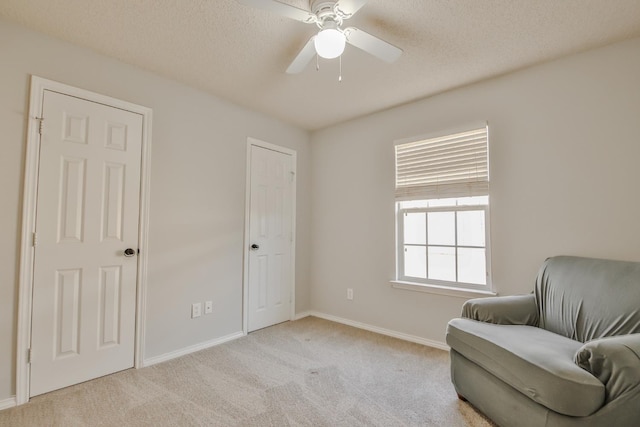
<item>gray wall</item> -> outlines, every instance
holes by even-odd
[[[0,20],[0,128],[2,132],[2,152],[0,166],[0,324],[0,402],[15,395],[16,318],[22,198],[29,88],[29,75],[35,75],[150,107],[153,113],[148,293],[145,356],[150,358],[240,331],[242,327],[242,274],[245,201],[246,139],[250,136],[297,150],[298,160],[296,299],[297,312],[309,309],[308,274],[309,270],[310,170],[309,136],[307,132],[229,103],[201,92],[81,48],[64,43]],[[214,300],[214,314],[190,320],[191,302]]]
[[[531,292],[538,267],[547,256],[566,254],[640,261],[640,166],[640,38],[557,60],[312,133],[312,267],[311,272],[312,308],[318,312],[443,343],[447,321],[459,315],[463,298],[396,289],[389,285],[395,274],[394,140],[446,129],[485,119],[489,122],[490,140],[492,272],[496,290],[502,295]],[[346,288],[354,288],[354,301],[346,301]]]

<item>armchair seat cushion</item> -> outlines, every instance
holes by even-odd
[[[594,376],[574,363],[574,356],[583,344],[563,336],[534,326],[518,325],[503,325],[481,322],[469,319],[459,318],[451,321],[448,326],[447,335],[447,343],[456,351],[529,398],[560,414],[577,417],[588,416],[601,408],[605,400],[605,386]]]

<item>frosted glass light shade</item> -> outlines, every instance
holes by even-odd
[[[338,57],[344,52],[346,40],[344,34],[336,29],[331,28],[329,29],[324,29],[317,34],[314,40],[315,49],[318,55],[326,59],[332,59]]]

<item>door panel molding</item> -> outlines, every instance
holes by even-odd
[[[38,185],[40,126],[45,90],[75,97],[140,114],[143,118],[142,129],[142,140],[139,225],[138,238],[140,250],[137,268],[136,315],[134,365],[135,369],[141,367],[144,359],[144,343],[146,303],[147,252],[148,242],[150,169],[152,114],[151,108],[142,106],[35,76],[31,76],[29,112],[27,119],[27,142],[23,191],[23,203],[18,303],[16,374],[16,403],[20,405],[29,402],[30,369],[28,361],[31,337],[32,293],[34,262],[34,237],[36,214]],[[78,127],[76,122],[72,128],[82,130],[82,126]],[[80,135],[68,135],[80,140]],[[117,134],[116,129],[113,133],[115,141]]]
[[[291,214],[292,228],[291,257],[291,263],[289,271],[291,287],[290,291],[291,299],[289,320],[293,320],[295,316],[295,265],[296,243],[296,215],[297,155],[296,151],[291,149],[266,142],[248,136],[246,150],[245,213],[244,245],[243,247],[243,333],[245,336],[248,332],[248,322],[249,300],[248,296],[249,284],[249,253],[251,242],[250,230],[251,184],[251,147],[255,146],[278,152],[292,156],[292,169],[294,176],[291,189],[292,193],[291,198],[292,210]]]

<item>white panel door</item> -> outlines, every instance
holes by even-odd
[[[44,120],[40,146],[32,316],[30,392],[33,396],[132,367],[134,362],[135,323],[142,122],[142,115],[51,91],[44,91],[43,112]],[[125,255],[126,248],[133,248],[133,254]]]
[[[293,229],[292,218],[293,182],[292,159],[291,155],[251,145],[250,170],[250,194],[249,229],[250,241],[248,275],[248,332],[290,320],[292,276],[291,270]]]

